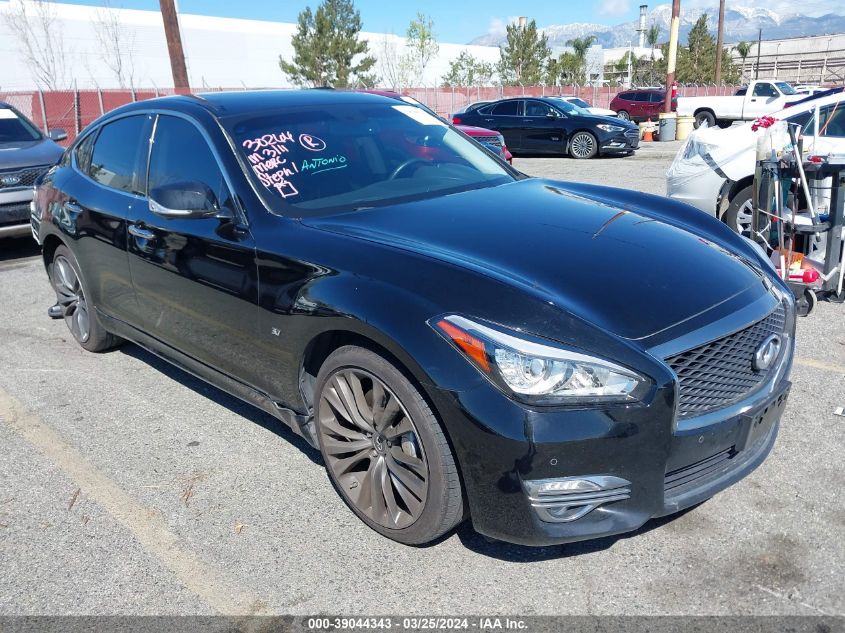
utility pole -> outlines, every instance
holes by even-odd
[[[724,28],[725,6],[725,0],[720,0],[716,51],[715,70],[715,82],[718,87],[721,83],[721,75],[723,54]]]
[[[760,78],[759,77],[760,56],[761,52],[762,30],[761,27],[758,32],[757,54],[756,59],[755,76],[755,80]]]
[[[160,7],[163,20],[174,85],[176,89],[186,91],[190,89],[181,38],[178,23],[178,18],[174,0],[160,0]]]
[[[680,7],[680,0],[673,0],[670,29],[670,37],[667,64],[666,93],[664,101],[664,112],[668,113],[672,112],[672,88],[675,82],[675,73],[677,60],[677,56],[679,33]]]

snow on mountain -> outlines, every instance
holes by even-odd
[[[845,33],[845,15],[832,13],[824,16],[812,17],[798,13],[780,14],[769,9],[758,7],[738,6],[731,4],[725,14],[725,42],[732,42],[756,40],[759,28],[763,30],[763,38],[771,39],[838,33]],[[594,35],[597,43],[605,47],[618,47],[627,46],[629,42],[636,43],[638,39],[638,19],[612,26],[587,23],[560,24],[542,27],[541,31],[546,34],[552,47],[560,47],[573,38]],[[660,42],[665,42],[668,38],[671,16],[671,4],[661,4],[653,7],[646,17],[646,25],[657,24],[660,28]],[[680,21],[680,41],[685,42],[690,29],[703,12],[697,9],[686,9],[682,7]],[[506,35],[503,27],[500,32],[492,31],[471,41],[470,44],[491,45],[500,45],[506,42]],[[707,19],[709,30],[716,32],[717,12],[710,11]]]

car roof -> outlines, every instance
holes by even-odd
[[[269,90],[202,93],[194,95],[160,97],[128,104],[112,111],[113,114],[155,108],[165,108],[190,113],[199,108],[207,110],[219,118],[229,117],[282,108],[316,105],[345,105],[357,103],[395,103],[395,98],[378,94],[328,89]]]

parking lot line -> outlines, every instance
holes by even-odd
[[[152,510],[139,503],[99,470],[38,417],[5,391],[0,388],[0,420],[14,430],[31,445],[42,452],[72,480],[77,484],[83,494],[92,499],[132,533],[146,551],[172,572],[177,579],[211,608],[224,615],[256,615],[266,610],[267,601],[240,590],[237,583],[225,572],[201,560],[181,544],[180,540]]]
[[[845,374],[845,366],[839,365],[804,357],[795,357],[794,362],[796,364],[832,372],[837,373]]]

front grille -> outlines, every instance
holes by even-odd
[[[732,447],[705,459],[666,474],[664,480],[664,497],[669,498],[680,495],[687,490],[696,487],[699,482],[722,469],[736,454]]]
[[[758,372],[752,367],[753,357],[760,344],[770,335],[784,333],[785,311],[781,304],[766,317],[745,329],[706,344],[665,359],[677,376],[679,385],[678,418],[697,416],[727,406],[742,399],[756,389],[768,376],[768,371]],[[778,360],[773,367],[780,365]]]
[[[474,136],[473,138],[477,141],[484,144],[493,146],[498,147],[502,147],[502,142],[498,136]]]
[[[37,166],[21,169],[17,169],[0,171],[0,191],[11,189],[27,187],[32,187],[39,176],[50,168],[47,164],[43,166]]]
[[[639,139],[640,133],[638,129],[629,129],[624,132],[625,136],[629,138],[635,139]]]
[[[28,221],[30,217],[30,203],[27,201],[0,205],[0,226],[9,225],[14,225],[24,223]]]

